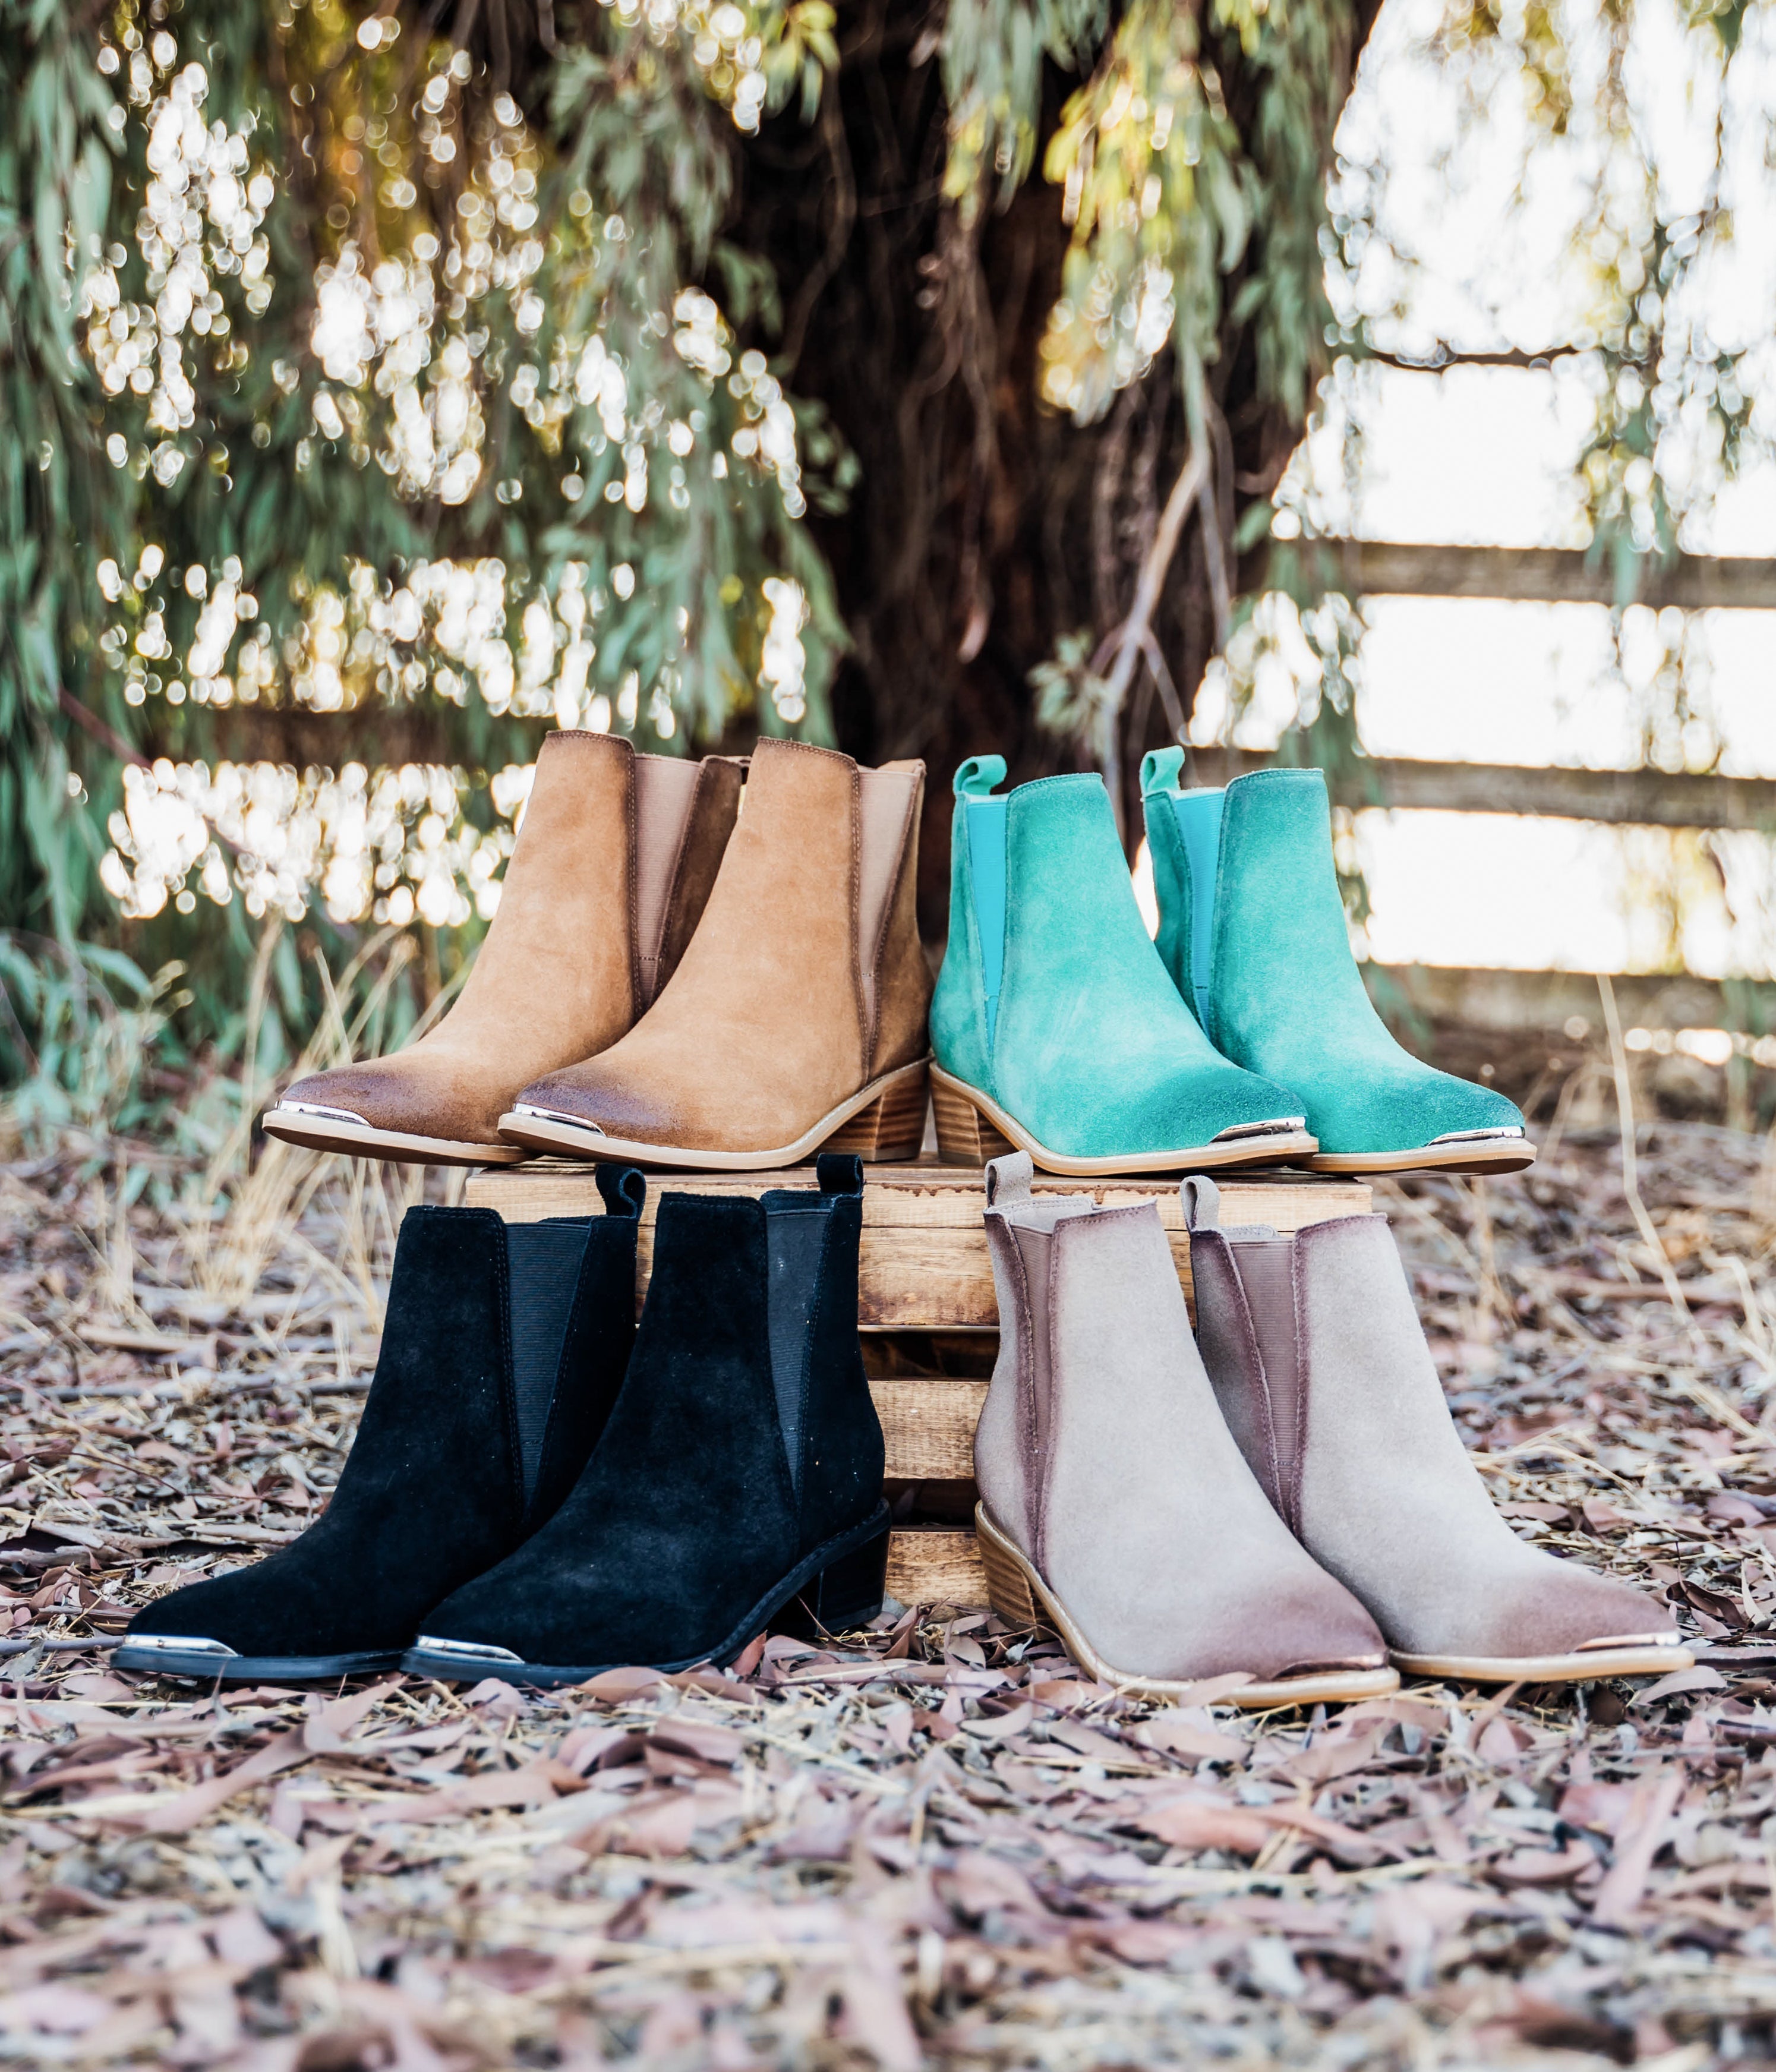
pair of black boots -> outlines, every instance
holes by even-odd
[[[837,1631],[880,1613],[887,1542],[882,1437],[856,1334],[861,1161],[831,1154],[817,1161],[818,1189],[727,1198],[666,1194],[658,1211],[652,1274],[639,1326],[635,1322],[636,1243],[645,1182],[635,1169],[599,1168],[604,1215],[512,1225],[485,1209],[414,1208],[400,1232],[381,1353],[356,1439],[325,1515],[292,1544],[254,1566],[177,1590],[136,1617],[113,1660],[124,1669],[241,1683],[327,1679],[400,1667],[433,1676],[563,1685],[623,1664],[674,1669],[731,1660],[769,1622]]]

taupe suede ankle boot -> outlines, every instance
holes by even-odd
[[[434,1030],[393,1055],[314,1075],[296,1082],[263,1119],[267,1133],[299,1145],[399,1161],[475,1165],[517,1161],[528,1154],[499,1136],[499,1119],[527,1081],[614,1044],[645,1010],[679,961],[703,911],[737,815],[742,776],[738,762],[637,755],[627,739],[582,731],[557,731],[545,737],[498,909],[458,999]]]
[[[501,1122],[502,1135],[524,1149],[677,1168],[758,1170],[796,1161],[823,1149],[880,1161],[916,1157],[923,1132],[927,1075],[926,1014],[932,985],[919,939],[915,906],[916,848],[924,766],[910,762],[867,771],[842,754],[794,742],[763,739],[752,757],[741,815],[697,932],[671,982],[635,1029],[603,1053],[527,1084]]]
[[[1314,1564],[1272,1511],[1223,1423],[1194,1344],[1171,1251],[1153,1203],[1103,1210],[1078,1197],[1032,1198],[1030,1157],[1020,1153],[988,1165],[988,1230],[1001,1316],[1001,1350],[976,1434],[977,1529],[993,1606],[1008,1621],[1052,1623],[1078,1662],[1100,1680],[1166,1698],[1201,1679],[1244,1671],[1252,1679],[1230,1701],[1254,1708],[1384,1695],[1398,1687],[1380,1633],[1354,1597]]]
[[[1384,1217],[1364,1215],[1314,1223],[1287,1237],[1266,1227],[1221,1228],[1214,1184],[1197,1178],[1183,1182],[1201,1351],[1229,1426],[1276,1508],[1309,1553],[1364,1603],[1386,1635],[1394,1662],[1405,1672],[1488,1682],[1576,1680],[1664,1672],[1691,1665],[1668,1613],[1635,1589],[1521,1541],[1495,1510],[1453,1424],[1419,1323],[1401,1260]]]

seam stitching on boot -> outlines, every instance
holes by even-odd
[[[849,763],[849,824],[850,843],[849,911],[851,948],[850,969],[860,1040],[859,1067],[865,1081],[870,1078],[875,1031],[863,973],[863,945],[861,940],[861,787],[858,765]]]
[[[1061,1260],[1060,1226],[1050,1233],[1047,1252],[1043,1327],[1046,1341],[1048,1386],[1041,1462],[1040,1552],[1036,1565],[1045,1576],[1048,1572],[1046,1537],[1054,1459],[1055,1453],[1054,1429],[1057,1394],[1056,1322],[1058,1282]]]
[[[1311,1363],[1305,1325],[1302,1265],[1303,1251],[1298,1242],[1290,1245],[1290,1276],[1295,1344],[1297,1391],[1295,1453],[1291,1465],[1289,1510],[1285,1519],[1298,1538],[1301,1536],[1303,1520],[1303,1493],[1309,1426],[1309,1403],[1311,1384]]]
[[[1022,1251],[1006,1216],[996,1211],[1003,1251],[1012,1263],[1017,1300],[1014,1362],[1014,1400],[1018,1412],[1019,1454],[1024,1485],[1025,1516],[1022,1523],[1032,1560],[1040,1567],[1041,1518],[1040,1432],[1036,1405],[1032,1313],[1027,1271]]]
[[[627,767],[625,808],[627,854],[627,904],[629,964],[631,989],[630,1023],[632,1027],[643,1010],[643,980],[640,957],[639,885],[639,800],[633,756]]]

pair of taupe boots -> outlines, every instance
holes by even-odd
[[[1211,1677],[1244,1675],[1231,1702],[1255,1708],[1383,1695],[1405,1672],[1489,1682],[1576,1680],[1665,1671],[1691,1665],[1667,1614],[1638,1592],[1520,1541],[1495,1511],[1452,1424],[1386,1219],[1372,1215],[1318,1222],[1289,1235],[1268,1227],[1220,1227],[1217,1189],[1202,1178],[1182,1183],[1198,1324],[1194,1338],[1170,1246],[1155,1203],[1102,1209],[1076,1197],[1033,1195],[1031,1159],[1022,1153],[989,1165],[987,1223],[1001,1322],[1001,1351],[976,1437],[979,1537],[995,1609],[1013,1622],[1052,1623],[1081,1664],[1103,1680],[1161,1697]]]
[[[264,1119],[269,1134],[308,1146],[399,1161],[479,1165],[516,1161],[538,1150],[655,1165],[758,1170],[807,1157],[820,1148],[881,1160],[917,1156],[926,1112],[928,976],[914,910],[923,765],[903,762],[869,771],[833,751],[767,738],[746,763],[641,756],[621,737],[562,730],[545,738],[497,912],[458,1000],[437,1028],[393,1056],[298,1080]]]

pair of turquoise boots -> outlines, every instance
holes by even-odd
[[[1102,780],[1090,774],[1041,779],[996,797],[1006,765],[998,755],[971,758],[956,775],[949,941],[931,1008],[933,1097],[940,1152],[948,1161],[976,1165],[1015,1148],[1046,1170],[1080,1175],[1287,1163],[1335,1174],[1450,1169],[1470,1174],[1517,1171],[1534,1160],[1520,1112],[1504,1096],[1433,1069],[1400,1049],[1374,1011],[1351,952],[1332,853],[1329,796],[1319,771],[1269,770],[1238,778],[1223,791],[1180,788],[1182,751],[1173,747],[1145,758],[1141,787],[1161,922],[1157,944],[1147,937]]]

